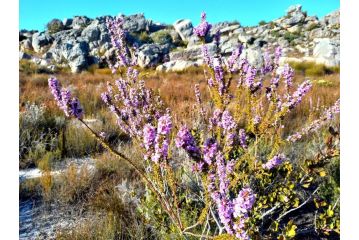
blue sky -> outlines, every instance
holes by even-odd
[[[20,18],[20,29],[31,29],[44,30],[46,23],[55,17],[61,19],[72,17],[76,15],[85,15],[92,18],[104,15],[117,15],[122,12],[127,15],[137,13],[144,13],[146,18],[152,19],[159,22],[172,23],[176,20],[182,18],[187,18],[192,20],[195,25],[199,22],[201,11],[207,11],[208,21],[212,23],[228,20],[228,21],[237,20],[244,26],[255,25],[261,20],[269,21],[284,15],[286,10],[290,5],[299,4],[303,5],[303,10],[307,11],[309,15],[315,15],[322,17],[327,14],[340,7],[340,0],[240,0],[179,0],[175,1],[163,0],[152,1],[148,0],[65,0],[58,1],[30,0],[19,0],[20,6],[19,12]]]

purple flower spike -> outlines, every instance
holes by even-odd
[[[276,155],[266,163],[262,165],[263,168],[269,170],[276,167],[284,162],[286,158],[285,157],[283,154],[279,154],[277,155]]]
[[[234,200],[234,217],[237,217],[246,216],[253,206],[255,201],[255,196],[251,188],[243,188],[239,193],[237,198],[235,199]]]
[[[194,32],[198,37],[203,38],[207,35],[210,30],[212,26],[212,25],[207,22],[206,19],[206,14],[204,11],[201,15],[201,22],[198,26],[193,29]]]
[[[60,89],[60,85],[58,80],[55,78],[50,78],[48,81],[49,86],[50,90],[56,101],[58,106],[62,109],[67,117],[73,116],[74,117],[81,119],[83,116],[83,111],[81,107],[78,99],[76,98],[71,99],[71,93],[69,90],[65,89]]]
[[[181,148],[185,149],[189,156],[195,159],[196,160],[200,159],[200,151],[196,144],[194,137],[193,137],[188,128],[186,125],[183,125],[179,131],[176,138],[175,143],[176,141],[176,146]]]
[[[164,135],[168,135],[170,133],[172,126],[171,116],[168,114],[166,114],[159,118],[158,123],[157,133],[160,134]]]

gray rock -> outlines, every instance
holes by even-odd
[[[321,28],[316,28],[309,32],[309,38],[313,39],[316,38],[321,38],[325,36],[325,33],[323,29]]]
[[[240,57],[242,60],[242,58],[246,58],[251,65],[257,68],[260,68],[263,64],[263,59],[262,57],[263,55],[260,47],[254,47],[252,48],[248,48],[243,51]]]
[[[240,42],[239,43],[238,37],[231,37],[223,36],[222,38],[221,36],[219,47],[221,52],[224,53],[224,54],[233,52],[234,49],[238,46]]]
[[[81,36],[90,43],[91,42],[97,41],[100,40],[100,33],[101,33],[99,28],[97,22],[94,21],[94,22],[89,25],[82,31]]]
[[[71,70],[73,73],[77,73],[85,69],[89,64],[88,65],[89,55],[89,48],[88,43],[83,41],[79,42],[73,41],[68,41],[70,42],[60,43],[54,43],[54,44],[49,51],[51,58],[55,60],[56,62],[60,64],[65,63],[69,66],[70,66]]]
[[[243,43],[252,44],[253,44],[253,43],[255,39],[254,37],[246,34],[239,34],[238,36],[238,40]]]
[[[176,60],[194,61],[202,58],[202,46],[197,45],[197,46],[188,47],[188,48],[182,50],[178,50],[170,53],[169,56],[171,61]],[[211,43],[207,44],[206,44],[209,54],[213,55],[215,52],[216,47],[215,44]]]
[[[66,18],[63,20],[63,24],[65,28],[70,28],[73,22],[73,19],[71,18]]]
[[[149,31],[149,23],[145,18],[143,14],[137,14],[133,15],[127,16],[122,15],[120,16],[124,18],[124,22],[123,27],[126,31],[131,32],[136,32]]]
[[[24,50],[33,50],[32,43],[31,39],[26,39],[19,45],[21,45],[21,49]]]
[[[26,60],[32,59],[30,58],[32,57],[28,54],[22,51],[19,51],[19,60],[27,59]]]
[[[337,10],[329,14],[324,17],[324,23],[330,27],[337,26],[340,24],[340,10]]]
[[[192,36],[193,32],[193,26],[191,21],[187,19],[179,19],[181,20],[177,20],[173,25],[175,29],[180,36],[182,40],[187,41]]]
[[[322,63],[328,66],[336,66],[340,64],[340,42],[336,40],[334,40],[327,38],[324,38],[320,39],[313,39],[316,44],[313,50],[313,57],[315,57],[317,63]]]
[[[240,25],[238,24],[234,25],[230,25],[232,26],[225,27],[221,29],[220,28],[220,33],[224,35],[227,34],[228,34],[240,28]]]
[[[221,29],[229,27],[231,25],[230,23],[226,21],[227,22],[222,22],[213,24],[211,29],[210,30],[209,34],[210,36],[214,36],[217,32],[218,31],[222,30]]]
[[[152,67],[160,63],[163,59],[164,55],[168,53],[169,49],[165,46],[161,46],[157,44],[144,44],[139,48],[138,57],[138,63],[140,67]]]
[[[74,29],[83,29],[90,24],[91,20],[91,19],[85,16],[75,16],[72,21],[71,27]]]
[[[295,5],[293,5],[289,6],[286,12],[288,13],[286,14],[291,14],[297,12],[301,12],[302,8],[303,7],[299,4]]]
[[[288,32],[292,33],[296,33],[300,32],[301,28],[300,26],[296,25],[293,26],[287,29]]]
[[[87,62],[89,47],[88,49],[88,44],[85,42],[80,42],[73,45],[69,44],[66,49],[67,51],[65,54],[66,58],[69,62],[69,65],[73,73],[77,73],[84,69],[88,66],[88,62]]]
[[[198,36],[194,35],[193,35],[188,39],[188,43],[187,47],[198,46],[200,43],[201,45],[201,42]]]
[[[37,33],[33,34],[32,39],[32,46],[35,52],[40,52],[43,47],[52,43],[53,39],[49,34],[45,32],[40,32],[42,33]]]
[[[177,61],[170,61],[158,66],[156,69],[156,71],[167,71],[165,72],[175,71],[173,72],[183,71],[189,68],[190,67],[196,67],[200,65],[196,62],[192,61],[179,60],[175,60]]]
[[[290,6],[287,11],[287,19],[284,20],[284,23],[288,25],[292,26],[299,23],[304,22],[306,16],[302,11],[301,5],[293,5],[295,6]]]

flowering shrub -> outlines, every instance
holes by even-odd
[[[325,200],[317,198],[321,186],[318,178],[325,176],[323,166],[339,155],[337,144],[333,144],[333,138],[338,136],[334,134],[326,145],[326,150],[310,160],[306,159],[303,163],[286,155],[289,148],[330,123],[339,112],[339,101],[324,111],[321,117],[299,131],[287,136],[283,134],[284,120],[301,102],[312,86],[309,79],[295,87],[293,70],[288,64],[281,68],[278,63],[282,53],[280,48],[276,49],[273,57],[266,51],[263,56],[264,63],[262,67],[254,67],[242,56],[243,46],[239,45],[227,59],[219,53],[220,33],[215,34],[214,38],[218,51],[214,56],[209,54],[207,47],[203,45],[204,74],[211,100],[207,105],[202,99],[198,84],[194,90],[199,119],[191,124],[176,124],[170,110],[165,105],[157,94],[145,87],[145,82],[138,79],[139,69],[136,64],[136,47],[130,48],[126,43],[126,32],[122,29],[123,19],[107,20],[112,43],[116,50],[117,58],[109,63],[113,73],[119,74],[120,78],[113,83],[108,83],[106,91],[100,97],[114,115],[121,130],[132,138],[142,149],[144,167],[136,165],[130,156],[126,156],[111,147],[105,140],[106,133],[97,133],[82,120],[83,112],[78,100],[71,97],[70,91],[60,88],[59,82],[54,78],[49,79],[49,86],[59,107],[64,111],[65,115],[74,117],[81,121],[106,148],[120,159],[128,162],[142,178],[147,187],[146,193],[137,208],[165,235],[176,234],[186,238],[190,237],[251,239],[295,237],[297,228],[291,214],[301,210],[309,204],[315,202],[322,214],[313,232],[339,232],[339,223],[338,214],[334,214],[333,206],[324,211]],[[203,12],[200,25],[193,31],[204,43],[211,27]],[[191,162],[191,170],[184,164],[189,158]]]

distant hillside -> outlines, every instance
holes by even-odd
[[[335,11],[320,19],[315,16],[308,16],[299,4],[289,8],[285,16],[267,23],[261,21],[258,26],[250,27],[242,27],[239,22],[223,22],[213,25],[207,42],[209,51],[215,51],[215,46],[213,42],[213,35],[220,30],[221,36],[219,47],[222,54],[229,55],[240,44],[245,44],[244,54],[253,65],[260,66],[263,60],[257,57],[266,49],[270,50],[279,45],[283,48],[285,56],[281,61],[313,61],[330,66],[336,66],[340,64],[340,10]],[[107,17],[112,18],[112,16],[104,16],[91,19],[85,16],[78,16],[63,20],[55,19],[49,22],[47,30],[43,32],[20,30],[19,35],[19,60],[27,59],[42,67],[52,71],[59,67],[70,67],[72,72],[79,72],[86,69],[93,64],[97,64],[101,67],[105,67],[107,63],[106,59],[112,57],[114,52],[106,26],[105,21]],[[170,25],[160,24],[145,18],[142,13],[129,16],[125,16],[125,28],[128,32],[127,37],[130,43],[137,43],[139,47],[138,63],[141,67],[156,67],[160,71],[174,71],[201,64],[201,47],[197,38],[193,33],[193,26],[191,20],[181,19]]]

